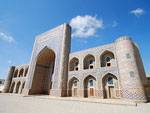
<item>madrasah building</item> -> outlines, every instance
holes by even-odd
[[[71,43],[71,27],[67,24],[63,24],[51,30],[40,35],[36,36],[35,41],[33,47],[31,58],[29,63],[24,65],[12,66],[10,68],[4,86],[3,93],[16,93],[24,95],[49,95],[59,97],[76,97],[104,99],[123,99],[132,100],[138,102],[145,102],[149,100],[150,94],[150,78],[146,77],[145,71],[139,51],[138,46],[134,43],[130,37],[126,36],[122,36],[117,39],[112,43],[72,53],[70,53]]]

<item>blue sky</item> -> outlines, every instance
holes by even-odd
[[[35,36],[52,28],[63,23],[69,23],[73,26],[74,30],[72,41],[71,51],[77,51],[92,47],[101,45],[113,42],[117,38],[123,35],[127,35],[131,36],[136,43],[140,46],[140,50],[143,60],[146,72],[150,72],[150,51],[149,53],[150,48],[149,44],[150,40],[150,0],[0,0],[0,78],[4,78],[7,74],[7,70],[10,65],[24,64],[29,62],[31,54]],[[88,22],[92,23],[89,25],[87,25]],[[78,21],[81,19],[83,22]]]

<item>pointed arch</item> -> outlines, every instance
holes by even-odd
[[[56,57],[55,53],[51,48],[50,50],[47,46],[43,48],[37,56],[36,66],[34,71],[34,75],[33,79],[32,86],[30,94],[49,94],[50,92],[50,90],[52,86],[52,76],[54,72],[55,61],[55,57]]]
[[[19,72],[19,77],[23,77],[24,69],[22,67]]]
[[[28,66],[25,70],[24,78],[25,76],[26,78],[28,71]]]
[[[22,93],[23,88],[24,90],[25,83],[24,81],[22,84],[20,93]]]
[[[115,59],[114,53],[108,50],[106,50],[100,55],[101,67],[108,67],[112,65],[112,60]]]
[[[78,64],[79,66],[79,59],[75,57],[71,59],[69,63],[69,71],[78,71],[79,69]]]
[[[78,87],[79,83],[79,79],[75,77],[72,77],[69,81],[69,85],[68,96],[78,96],[78,89],[79,85]]]
[[[15,82],[12,82],[9,92],[12,93],[13,93],[15,85]]]
[[[118,89],[118,78],[114,75],[110,73],[107,73],[102,79],[103,90],[103,94],[104,98],[116,98],[116,94],[117,96],[116,92],[117,94],[116,90]]]
[[[95,96],[96,80],[96,78],[94,76],[90,75],[89,75],[84,79],[83,84],[84,82],[84,97],[91,97]]]
[[[18,73],[18,69],[16,69],[14,73],[14,78],[17,77]]]
[[[94,55],[89,54],[87,55],[86,55],[83,61],[84,67],[84,69],[93,69],[95,65],[95,59]]]
[[[16,88],[15,93],[19,93],[20,85],[21,87],[21,82],[20,81],[16,84]]]

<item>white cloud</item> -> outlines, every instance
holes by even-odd
[[[85,15],[83,16],[77,16],[71,19],[70,24],[72,28],[73,33],[72,34],[73,37],[83,38],[87,38],[93,36],[97,35],[96,34],[97,29],[99,28],[103,28],[103,20],[101,19],[97,19],[95,15],[94,17],[89,15]]]
[[[132,14],[133,14],[138,17],[144,14],[145,11],[143,9],[139,8],[135,9],[129,12]]]
[[[112,27],[117,27],[118,26],[118,22],[117,21],[113,21]]]
[[[2,32],[0,32],[0,39],[9,43],[14,43],[15,41],[15,39],[13,37]]]

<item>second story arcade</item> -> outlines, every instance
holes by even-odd
[[[74,72],[85,70],[92,70],[100,68],[103,69],[108,68],[106,69],[111,68],[112,68],[117,66],[115,54],[115,44],[113,43],[111,44],[106,45],[93,48],[88,49],[86,50],[75,52],[70,54],[69,65],[69,71],[71,72],[75,71]]]

